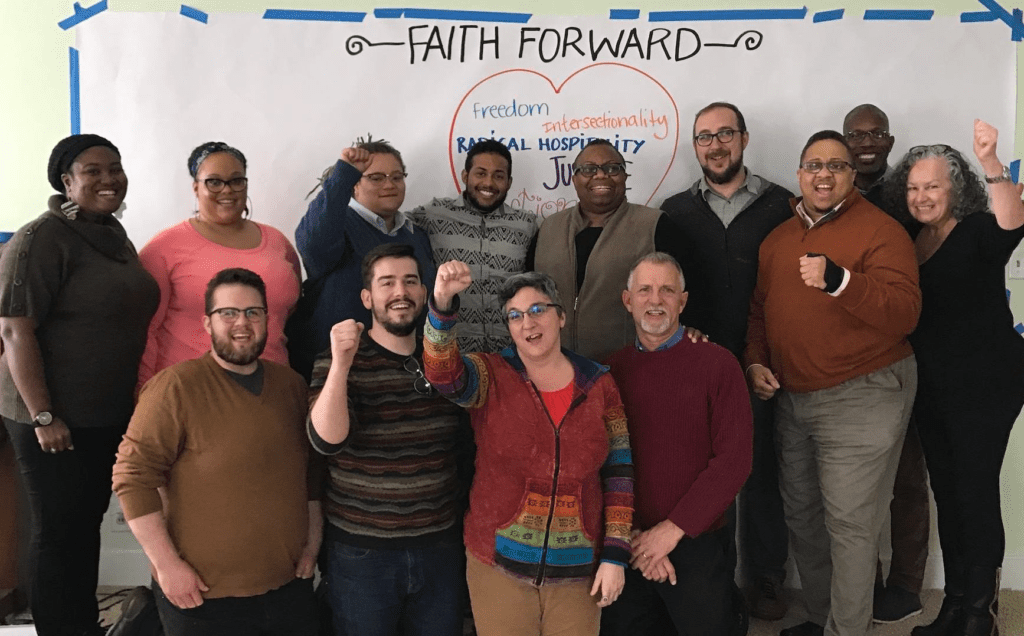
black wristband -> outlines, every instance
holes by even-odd
[[[823,291],[830,294],[835,292],[842,284],[844,277],[844,270],[829,259],[826,255],[818,253],[807,253],[807,257],[824,257],[826,263],[824,277],[825,287]]]

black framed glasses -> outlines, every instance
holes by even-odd
[[[578,174],[589,177],[596,175],[599,170],[609,177],[613,177],[625,173],[626,167],[624,163],[608,163],[601,165],[588,163],[574,167],[574,174]]]
[[[869,131],[853,130],[845,133],[845,136],[848,141],[852,143],[858,143],[869,138],[869,137],[875,141],[883,141],[889,137],[889,132],[886,130],[873,130]]]
[[[227,322],[235,322],[244,315],[247,321],[257,321],[261,320],[267,316],[267,308],[258,306],[253,307],[243,308],[226,307],[215,309],[209,312],[208,316],[218,315]]]
[[[210,192],[217,193],[221,192],[227,185],[231,191],[238,192],[246,189],[248,181],[246,177],[236,177],[228,180],[213,178],[204,179],[203,183]]]
[[[419,362],[416,358],[410,356],[404,361],[403,366],[405,370],[415,376],[413,385],[415,390],[419,393],[425,395],[429,395],[433,392],[433,387],[425,377]]]
[[[836,174],[841,174],[853,168],[851,163],[839,160],[832,160],[827,162],[815,161],[807,161],[800,164],[800,168],[808,172],[816,174],[825,168],[831,173]]]
[[[512,324],[521,322],[526,315],[536,319],[546,313],[553,308],[561,309],[561,305],[550,303],[535,303],[529,307],[524,311],[513,309],[508,311],[505,316],[508,323]]]
[[[700,146],[710,146],[714,138],[717,138],[723,144],[731,142],[736,134],[742,134],[744,131],[729,129],[724,129],[714,133],[704,133],[698,134],[693,137],[694,141]]]
[[[364,174],[363,177],[375,185],[380,185],[389,180],[393,184],[398,185],[403,183],[408,175],[406,172],[396,172],[388,174],[378,172],[374,173]]]

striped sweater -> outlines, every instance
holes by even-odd
[[[457,474],[457,453],[467,445],[468,431],[460,409],[433,391],[428,396],[414,390],[415,372],[410,356],[398,355],[379,345],[364,333],[348,376],[350,433],[344,442],[334,445],[323,442],[307,420],[307,431],[315,449],[328,457],[329,476],[324,502],[328,538],[363,547],[394,548],[420,546],[451,538],[458,540],[461,486]],[[316,358],[311,385],[311,405],[322,390],[332,360],[329,349]]]
[[[424,360],[427,377],[442,394],[469,410],[477,447],[476,468],[464,530],[466,549],[484,563],[497,567],[512,576],[538,585],[590,579],[599,560],[627,566],[630,556],[630,533],[633,509],[633,469],[624,409],[617,389],[607,368],[563,349],[575,369],[572,405],[558,426],[554,425],[514,346],[498,354],[460,354],[453,334],[455,315],[439,313],[431,306],[425,331]]]

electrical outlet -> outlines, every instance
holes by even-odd
[[[1024,279],[1024,256],[1014,255],[1010,260],[1008,264],[1008,279]]]

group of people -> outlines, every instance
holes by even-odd
[[[479,141],[466,155],[462,194],[404,212],[406,166],[388,142],[364,140],[342,151],[295,230],[297,252],[280,231],[250,219],[245,155],[220,141],[202,144],[187,159],[197,206],[192,217],[156,235],[138,254],[117,219],[128,185],[116,146],[97,135],[73,135],[54,147],[47,173],[54,190],[47,212],[18,231],[0,255],[0,410],[32,504],[31,603],[38,634],[101,635],[95,598],[101,521],[112,487],[152,567],[154,600],[166,634],[315,634],[320,626],[312,579],[318,565],[335,635],[462,634],[467,595],[477,634],[744,634],[747,616],[781,620],[788,609],[781,591],[791,544],[809,620],[782,630],[782,636],[852,635],[920,613],[929,521],[928,473],[936,502],[946,587],[940,613],[914,636],[994,635],[1003,541],[998,478],[1011,427],[1024,404],[1024,340],[1013,330],[1002,270],[1024,234],[1024,203],[996,153],[996,129],[975,121],[974,153],[988,187],[961,153],[944,145],[914,147],[893,167],[887,161],[894,142],[885,113],[871,104],[854,107],[838,130],[814,133],[797,159],[800,197],[752,172],[742,159],[751,135],[737,106],[716,101],[696,113],[691,142],[703,176],[657,209],[626,201],[628,172],[637,170],[607,140],[593,139],[572,162],[578,204],[544,219],[507,205],[513,157],[497,140]],[[886,578],[878,554],[879,536],[891,504],[893,558]],[[745,600],[734,582],[739,559],[750,587]]]

